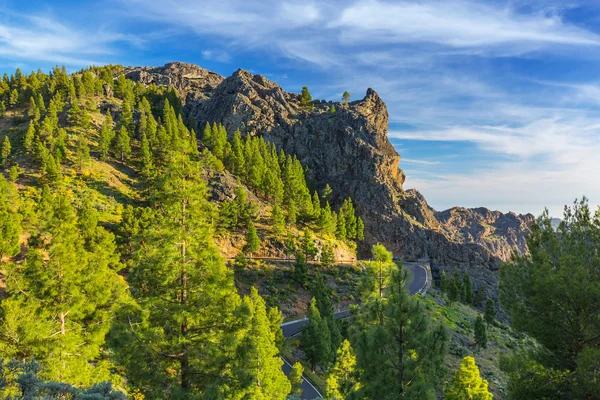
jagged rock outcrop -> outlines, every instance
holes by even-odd
[[[226,79],[196,66],[178,63],[172,63],[160,68],[134,68],[128,70],[128,77],[146,84],[152,83],[172,85],[186,101],[185,110],[187,118],[201,132],[206,122],[223,123],[231,135],[237,128],[245,135],[262,135],[290,154],[294,154],[310,169],[311,179],[319,190],[328,182],[335,191],[334,202],[340,202],[348,196],[352,197],[359,213],[365,221],[366,242],[362,250],[366,251],[370,243],[381,241],[398,255],[413,259],[428,257],[435,263],[452,267],[496,269],[499,262],[508,258],[513,250],[525,252],[525,236],[534,217],[530,215],[504,214],[482,208],[476,209],[455,208],[440,212],[431,209],[419,191],[402,189],[405,177],[399,166],[400,157],[387,138],[388,116],[386,105],[373,89],[368,89],[364,98],[347,104],[314,100],[312,110],[302,108],[297,94],[287,92],[263,76],[239,70]],[[333,114],[328,111],[333,103],[337,111]]]
[[[124,74],[128,78],[146,85],[155,84],[159,86],[167,86],[175,89],[182,100],[187,102],[205,98],[225,79],[220,75],[202,68],[196,65],[178,62],[173,62],[160,67],[145,67],[125,68]]]

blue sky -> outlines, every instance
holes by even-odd
[[[90,64],[161,65],[170,61],[192,62],[227,76],[240,67],[264,75],[293,92],[307,84],[315,98],[339,99],[345,89],[357,100],[372,86],[386,102],[390,116],[389,136],[402,158],[400,165],[407,175],[406,188],[418,188],[438,211],[456,205],[539,214],[545,206],[558,217],[564,205],[585,194],[594,206],[600,201],[600,103],[600,2],[590,0],[490,1],[444,0],[440,1],[326,0],[228,0],[210,1],[194,0],[6,1],[0,1],[0,71],[50,69],[54,64],[66,65],[71,71]]]

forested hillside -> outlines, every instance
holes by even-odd
[[[598,306],[596,267],[600,216],[592,217],[585,201],[568,210],[556,231],[545,214],[534,224],[527,242],[513,226],[528,227],[529,217],[460,208],[435,214],[418,193],[407,194],[393,206],[409,225],[376,227],[374,218],[366,228],[355,200],[331,188],[336,187],[364,194],[358,181],[348,182],[323,183],[334,171],[323,171],[332,161],[297,158],[313,140],[287,138],[284,144],[273,130],[266,136],[230,129],[231,119],[200,120],[216,111],[217,102],[201,103],[217,87],[221,101],[230,97],[227,86],[248,78],[242,71],[229,81],[207,73],[198,81],[157,82],[135,69],[105,65],[67,74],[63,67],[46,73],[4,75],[0,86],[0,396],[16,399],[294,399],[302,395],[302,379],[311,379],[327,399],[486,399],[496,398],[535,399],[597,398]],[[479,234],[477,241],[451,245],[450,253],[476,242],[478,258],[481,242],[501,234],[501,251],[511,248],[507,241],[530,250],[530,254],[515,253],[510,263],[501,265],[501,301],[518,332],[497,319],[496,278],[489,269],[465,271],[463,259],[438,270],[435,288],[425,295],[410,296],[407,286],[413,277],[384,245],[372,242],[381,232],[420,225],[444,231],[412,242],[414,250],[429,240],[443,240],[436,252],[446,247],[448,238]],[[279,94],[308,114],[339,127],[354,119],[365,125],[383,123],[374,113],[365,117],[354,109],[381,109],[383,102],[374,94],[355,105],[337,104],[345,109],[335,121],[336,105],[313,104],[307,89],[299,96]],[[363,165],[387,159],[381,168],[396,168],[397,156],[380,154],[370,143]],[[284,320],[307,316],[299,335],[285,340],[281,326]],[[396,175],[370,184],[363,201],[401,179]],[[294,363],[288,376],[284,375],[282,355]],[[182,96],[196,102],[185,114]],[[363,215],[388,218],[362,207]],[[342,308],[350,318],[342,320],[334,313]],[[370,261],[357,261],[357,247]],[[255,84],[272,85],[255,77]]]
[[[256,290],[241,298],[237,292],[232,271],[226,267],[226,257],[235,257],[236,268],[243,269],[255,254],[282,258],[295,255],[302,241],[312,243],[311,248],[300,252],[301,264],[317,259],[354,258],[355,241],[363,238],[363,220],[357,218],[350,198],[336,211],[329,204],[330,188],[320,194],[309,189],[301,162],[260,138],[243,137],[232,131],[230,140],[223,126],[207,124],[199,136],[183,122],[178,94],[168,88],[135,84],[119,73],[123,68],[110,66],[68,74],[58,67],[50,73],[5,75],[0,83],[1,165],[1,197],[2,325],[0,335],[0,347],[3,358],[39,362],[41,377],[81,387],[108,380],[117,388],[157,399],[189,392],[224,398],[242,398],[246,392],[260,391],[265,398],[278,398],[289,393],[289,382],[282,373],[275,340],[280,314],[276,309],[268,309]],[[11,371],[37,369],[32,365],[16,365]],[[261,359],[259,370],[246,363]],[[298,267],[298,280],[309,268]],[[6,393],[17,390],[10,384]]]

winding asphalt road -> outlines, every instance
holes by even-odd
[[[413,279],[408,285],[408,289],[411,295],[418,293],[426,285],[427,275],[425,268],[417,263],[407,262],[403,262],[402,266],[408,270],[411,271]],[[306,318],[288,322],[280,325],[285,338],[288,338],[296,335],[300,333],[301,329],[308,321]],[[305,400],[322,399],[323,397],[320,393],[311,383],[304,379],[301,386],[302,390],[301,398]],[[291,366],[284,358],[284,364],[281,368],[288,377],[291,371]],[[341,311],[334,314],[335,318],[345,318],[350,315],[350,311],[346,310],[347,311]]]

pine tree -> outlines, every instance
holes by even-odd
[[[40,112],[46,112],[46,108],[45,103],[43,97],[41,93],[38,93],[36,99],[36,104]]]
[[[107,161],[109,156],[111,145],[115,136],[115,133],[113,129],[113,122],[110,110],[107,110],[106,117],[102,125],[100,133],[99,146],[100,156],[102,160]]]
[[[287,259],[293,255],[297,254],[296,242],[294,236],[292,232],[288,231],[284,243],[284,253]]]
[[[349,102],[351,97],[348,91],[345,91],[342,96],[342,100],[344,103],[348,103]]]
[[[330,202],[331,201],[332,191],[333,193],[331,186],[328,184],[326,184],[326,185],[322,192],[321,198],[326,202]]]
[[[349,198],[344,201],[342,208],[340,210],[340,214],[344,214],[344,218],[346,234],[347,239],[355,239],[357,235],[357,220],[354,209],[352,200]]]
[[[303,108],[312,109],[313,106],[311,102],[312,102],[312,97],[306,86],[303,86],[300,98],[300,103]]]
[[[37,122],[32,120],[29,124],[24,139],[23,144],[24,148],[28,151],[31,151],[33,148],[34,141],[36,137],[36,131],[37,131],[36,127],[38,126]]]
[[[367,276],[374,278],[372,283],[370,285],[372,289],[371,290],[380,299],[384,297],[384,292],[390,281],[392,271],[394,270],[393,257],[392,253],[387,250],[384,246],[378,243],[378,244],[373,245],[371,250],[374,268],[369,270],[373,272]]]
[[[27,114],[29,118],[34,119],[37,115],[39,118],[39,110],[36,103],[34,98],[30,96],[30,100],[28,109]]]
[[[465,294],[464,296],[464,300],[466,304],[471,305],[473,304],[473,290],[471,281],[470,276],[467,272],[463,272],[463,289]]]
[[[275,234],[279,236],[282,235],[285,230],[285,217],[281,209],[277,203],[273,206],[272,219],[272,226]]]
[[[485,314],[484,318],[486,322],[487,323],[492,325],[495,320],[496,312],[496,308],[494,300],[490,297],[487,297],[485,305]]]
[[[287,210],[287,214],[286,221],[288,225],[293,226],[296,224],[297,220],[297,210],[296,206],[293,203],[288,206]]]
[[[92,119],[87,109],[85,107],[81,109],[80,118],[78,125],[81,129],[86,130],[90,129],[92,123]]]
[[[58,166],[64,161],[66,160],[67,154],[67,133],[65,129],[59,128],[55,139],[54,146],[54,156]]]
[[[127,91],[129,86],[129,82],[128,81],[123,74],[120,74],[118,78],[117,79],[115,87],[114,92],[115,97],[122,99],[125,97]]]
[[[478,345],[483,348],[487,348],[487,328],[483,318],[479,314],[475,321],[474,325],[474,329],[475,339]]]
[[[488,382],[482,379],[474,358],[471,356],[466,356],[461,363],[461,364],[445,393],[445,398],[449,400],[492,400],[493,396],[488,390]]]
[[[121,110],[117,126],[118,130],[122,130],[124,127],[128,136],[133,135],[135,126],[133,120],[133,114],[131,106],[128,101],[124,101]]]
[[[72,99],[71,107],[68,112],[68,119],[69,123],[73,126],[80,126],[80,125],[82,118],[82,111],[79,106],[78,102],[76,97]]]
[[[141,132],[140,151],[140,157],[142,165],[142,173],[148,180],[153,174],[154,167],[152,153],[150,148],[150,144],[146,135],[145,131]]]
[[[460,275],[459,271],[455,269],[454,277],[453,278],[456,283],[456,285],[458,289],[458,294],[456,300],[464,303],[465,301],[465,294],[463,282]]]
[[[8,136],[5,136],[0,149],[0,160],[2,165],[5,169],[9,166],[11,153],[11,144],[9,139]]]
[[[440,279],[440,289],[443,293],[447,293],[449,290],[449,283],[445,270],[442,270],[441,276]]]
[[[14,183],[16,182],[21,172],[19,166],[15,164],[16,165],[12,165],[9,172],[9,180]]]
[[[68,199],[61,193],[52,198],[46,198],[49,210],[38,217],[45,222],[39,236],[45,239],[32,241],[27,251],[26,261],[20,265],[11,265],[8,271],[7,287],[10,297],[2,301],[4,321],[0,338],[11,338],[0,345],[3,354],[9,357],[37,358],[45,368],[45,377],[77,385],[87,385],[110,377],[110,366],[102,357],[102,347],[110,326],[116,304],[124,299],[126,285],[117,273],[119,264],[114,252],[115,248],[113,236],[100,227],[95,227],[94,241],[87,244],[79,227],[76,214]]]
[[[61,175],[61,168],[59,163],[57,163],[55,157],[51,154],[47,154],[44,158],[44,167],[42,170],[45,179],[49,182],[56,182],[60,180],[62,176]]]
[[[361,217],[357,218],[357,232],[356,239],[360,241],[364,240],[364,223]]]
[[[127,129],[123,125],[119,131],[115,139],[115,143],[116,151],[120,154],[120,158],[121,162],[129,159],[131,152],[131,146],[130,142],[131,140]]]
[[[336,110],[335,105],[331,105],[329,109],[329,113],[331,114],[335,114],[336,112]]]
[[[299,362],[295,362],[292,368],[289,378],[292,388],[290,393],[299,396],[302,394],[302,390],[301,386],[304,380],[303,376],[304,368]]]
[[[598,300],[600,296],[600,277],[596,272],[598,268],[598,250],[600,246],[600,214],[590,208],[587,198],[575,201],[573,205],[565,207],[562,221],[558,227],[554,227],[547,210],[535,221],[527,238],[527,253],[521,256],[513,255],[510,262],[500,265],[500,298],[503,308],[511,319],[511,326],[533,338],[542,346],[540,353],[522,351],[507,357],[506,369],[510,378],[508,389],[511,398],[522,399],[555,398],[591,399],[599,397],[598,366],[600,342],[600,325]],[[496,309],[493,299],[486,302],[486,310],[490,310],[487,320],[492,322]]]
[[[330,352],[323,360],[323,362],[329,364],[335,360],[336,352],[342,341],[342,338],[339,327],[334,314],[334,306],[332,298],[332,291],[325,283],[323,275],[319,274],[318,273],[311,288],[311,293],[316,302],[322,320],[327,324],[327,328],[329,332],[330,346]]]
[[[257,234],[256,228],[252,222],[250,222],[247,229],[246,239],[246,243],[244,246],[244,252],[249,253],[252,258],[252,253],[256,252],[260,247],[261,241]]]
[[[273,307],[268,309],[268,316],[270,324],[271,330],[274,336],[274,342],[277,348],[281,348],[285,340],[282,329],[281,330],[281,325],[284,321],[283,317],[278,307]]]
[[[267,316],[265,301],[260,297],[256,288],[252,287],[250,295],[245,297],[243,303],[248,311],[248,320],[244,323],[247,327],[238,348],[233,370],[234,379],[237,383],[231,393],[228,393],[226,397],[230,399],[262,399],[285,400],[292,387],[281,368],[283,361],[279,356],[279,352],[275,343],[275,336],[271,329],[269,320]]]
[[[415,399],[435,397],[435,389],[443,372],[443,363],[447,340],[447,335],[442,325],[432,326],[422,303],[416,298],[411,297],[405,287],[406,272],[395,266],[390,277],[389,285],[384,294],[384,302],[373,296],[363,296],[363,309],[357,317],[357,324],[353,337],[354,348],[356,352],[358,370],[362,372],[359,380],[362,385],[358,392],[357,398],[384,399]],[[380,318],[372,310],[380,308],[384,318]]]
[[[227,133],[224,127],[219,125],[213,124],[211,136],[212,138],[212,147],[211,149],[216,158],[222,161],[225,159],[225,148],[227,141]]]
[[[302,285],[306,284],[308,272],[308,267],[305,256],[301,252],[296,253],[296,257],[294,265],[294,278],[296,282]]]
[[[337,217],[336,238],[340,240],[347,240],[346,223],[344,213],[340,211],[337,215]]]
[[[321,252],[321,262],[322,266],[326,268],[330,266],[335,263],[335,254],[333,250],[333,248],[330,244],[326,244],[322,249]]]
[[[210,149],[212,149],[214,145],[213,131],[209,123],[210,122],[206,122],[203,132],[202,139],[203,144],[209,148]]]
[[[321,209],[320,200],[317,192],[316,191],[313,193],[312,202],[312,209],[313,213],[312,215],[313,219],[318,220],[320,217],[321,213]]]
[[[9,103],[11,107],[15,107],[18,104],[19,100],[19,94],[17,90],[16,89],[12,89],[10,93],[9,99]]]
[[[14,185],[5,181],[4,177],[0,173],[0,264],[2,264],[4,257],[12,257],[17,255],[20,250],[19,240],[19,236],[21,232],[21,222],[22,218],[19,212],[18,205],[19,205],[18,194]]]
[[[307,358],[311,364],[311,369],[314,374],[317,364],[328,362],[331,349],[331,343],[330,332],[327,325],[327,321],[321,318],[317,305],[316,299],[312,298],[307,314],[308,320],[307,324],[302,327],[302,333],[301,340],[302,346]]]
[[[458,301],[460,301],[460,287],[459,283],[460,281],[458,273],[459,272],[455,270],[455,271],[454,275],[452,279],[450,279],[448,291],[448,297],[451,302]]]
[[[341,346],[337,351],[336,362],[330,372],[326,382],[326,398],[332,400],[343,400],[347,398],[352,394],[357,392],[360,387],[358,380],[358,372],[356,369],[356,357],[349,341],[345,339]]]
[[[304,256],[307,261],[311,258],[315,259],[314,258],[316,255],[318,250],[313,239],[312,232],[307,228],[304,229],[301,245],[301,248],[304,254]]]
[[[4,101],[0,100],[0,118],[1,118],[5,117],[6,113],[6,106]]]
[[[244,148],[240,132],[238,128],[234,133],[232,141],[232,164],[233,164],[231,172],[238,176],[245,177],[244,175],[246,172],[246,162],[244,154]]]
[[[143,230],[139,239],[141,246],[134,258],[128,281],[138,305],[123,307],[114,330],[112,347],[127,373],[128,379],[132,387],[140,389],[150,398],[187,398],[206,392],[212,393],[219,384],[222,374],[235,351],[231,336],[235,336],[237,312],[240,302],[231,273],[213,243],[212,229],[210,225],[212,210],[207,198],[206,182],[202,179],[200,162],[190,160],[186,150],[168,153],[164,171],[156,178],[156,211],[148,228]],[[199,379],[208,375],[211,379]]]

